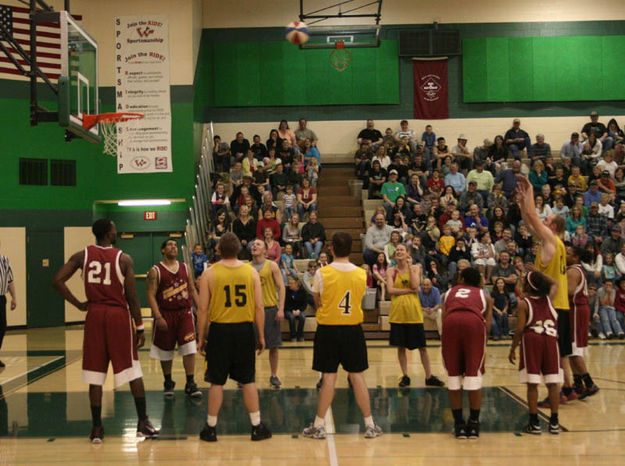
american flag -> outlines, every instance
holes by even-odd
[[[39,67],[48,77],[52,82],[56,82],[60,74],[61,66],[61,36],[59,24],[51,23],[42,23],[37,25],[37,63]],[[15,6],[0,5],[0,20],[12,26],[13,37],[26,53],[30,55],[30,26],[29,9]],[[4,53],[0,51],[0,79],[25,80],[29,79],[19,71]],[[2,41],[19,63],[28,71],[30,67],[6,41]]]

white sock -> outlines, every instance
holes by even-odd
[[[371,415],[367,417],[364,417],[364,422],[366,427],[372,427],[372,429],[375,425],[374,421],[372,416]]]
[[[207,424],[211,427],[215,427],[217,423],[217,416],[213,416],[209,415],[207,417]]]
[[[253,412],[249,413],[249,415],[252,426],[256,426],[260,424],[261,420],[260,413],[260,411],[255,411],[257,412]]]
[[[315,428],[324,427],[325,425],[325,420],[317,415],[316,414],[315,419],[313,425]]]

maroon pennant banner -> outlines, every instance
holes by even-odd
[[[442,59],[438,60],[413,60],[414,78],[414,119],[445,119],[449,117],[448,108],[448,74],[447,59]]]

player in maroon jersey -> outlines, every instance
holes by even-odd
[[[182,356],[186,377],[185,393],[192,398],[201,398],[202,392],[198,389],[194,379],[195,355],[197,351],[194,320],[192,308],[193,302],[198,307],[199,301],[197,291],[190,279],[186,264],[177,260],[178,252],[178,246],[176,240],[170,238],[163,242],[161,248],[163,260],[157,264],[148,272],[146,285],[148,301],[154,315],[155,325],[150,353],[151,357],[160,361],[164,379],[164,396],[173,398],[175,383],[172,379],[172,362],[177,342],[179,352]]]
[[[99,219],[92,225],[92,231],[96,238],[96,245],[90,246],[72,255],[56,274],[53,284],[57,291],[69,302],[82,311],[87,311],[84,329],[83,356],[83,381],[89,383],[89,394],[92,414],[93,426],[90,436],[92,443],[101,443],[103,436],[101,416],[102,398],[102,387],[106,378],[109,362],[113,364],[114,382],[116,387],[128,382],[134,399],[139,420],[137,430],[137,437],[156,437],[160,433],[152,425],[147,416],[144,387],[137,349],[144,345],[144,330],[139,302],[135,288],[134,264],[130,256],[113,247],[117,234],[115,224],[109,219]],[[81,303],[65,284],[78,269],[82,270],[87,301]],[[131,315],[135,325],[133,329]]]
[[[527,274],[523,287],[524,299],[520,300],[517,307],[518,315],[517,327],[514,336],[509,355],[509,361],[514,365],[516,357],[515,349],[521,342],[521,350],[519,366],[521,383],[527,384],[527,395],[529,410],[529,422],[524,431],[531,434],[541,434],[541,429],[538,419],[538,385],[541,381],[541,373],[548,388],[551,413],[549,425],[549,432],[553,434],[559,434],[558,408],[560,395],[559,387],[563,380],[563,372],[560,361],[557,327],[558,314],[554,308],[551,299],[557,295],[558,285],[554,279],[540,272],[532,271]]]
[[[590,375],[584,360],[588,350],[588,334],[590,322],[590,311],[586,277],[581,262],[591,263],[590,253],[586,249],[567,245],[567,267],[568,292],[570,304],[570,322],[573,350],[570,361],[574,379],[574,386],[580,400],[596,394],[599,390]]]
[[[458,284],[445,293],[443,300],[442,354],[445,367],[448,373],[448,383],[449,397],[455,424],[454,431],[456,438],[479,438],[479,421],[482,393],[482,376],[484,371],[485,348],[492,321],[492,299],[486,295],[481,288],[481,275],[476,268],[466,268],[461,272]],[[469,392],[470,416],[466,425],[462,413],[462,389]]]

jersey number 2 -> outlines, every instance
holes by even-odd
[[[111,267],[111,263],[109,262],[104,263],[104,278],[102,279],[100,275],[103,267],[101,263],[97,261],[91,261],[88,265],[88,269],[87,282],[93,284],[98,284],[111,285],[111,273],[110,271]]]
[[[339,309],[342,309],[342,314],[345,315],[351,315],[351,292],[352,291],[348,290],[343,297],[340,302],[338,306]]]

